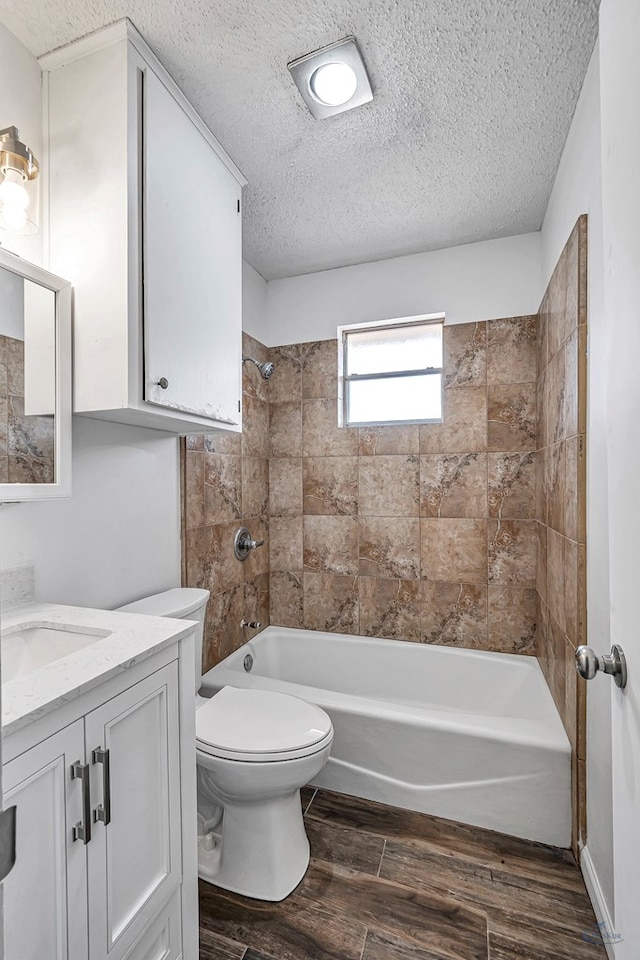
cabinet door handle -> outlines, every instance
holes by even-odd
[[[106,827],[110,822],[111,818],[110,799],[110,750],[99,747],[92,751],[92,762],[102,764],[103,786],[103,802],[94,808],[94,822],[101,821]]]
[[[80,779],[82,784],[82,819],[74,825],[72,831],[73,841],[82,840],[85,845],[91,841],[91,810],[90,787],[90,775],[89,764],[84,764],[79,761],[75,761],[71,766],[71,779]]]

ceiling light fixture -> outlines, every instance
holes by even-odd
[[[348,110],[372,100],[373,94],[365,65],[354,37],[345,38],[290,62],[288,68],[304,100],[315,119],[323,119]]]
[[[17,127],[12,126],[0,130],[0,228],[15,234],[28,234],[37,232],[38,227],[37,220],[38,194],[36,181],[39,174],[39,165],[31,150],[20,140]]]

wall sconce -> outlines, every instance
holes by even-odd
[[[39,165],[31,150],[19,138],[19,131],[15,126],[11,126],[0,130],[0,228],[19,235],[34,234],[38,229],[38,185]]]

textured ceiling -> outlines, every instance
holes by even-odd
[[[245,256],[265,278],[274,278],[539,229],[597,30],[597,0],[322,0],[95,0],[0,0],[0,18],[37,56],[124,16],[129,16],[249,180],[244,202]],[[351,33],[357,37],[375,89],[373,102],[325,121],[313,121],[286,69],[287,61]]]

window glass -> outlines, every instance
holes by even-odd
[[[347,332],[348,360],[346,374],[356,375],[424,369],[431,367],[440,368],[442,364],[442,323],[415,323],[410,325],[371,328],[367,330]]]

